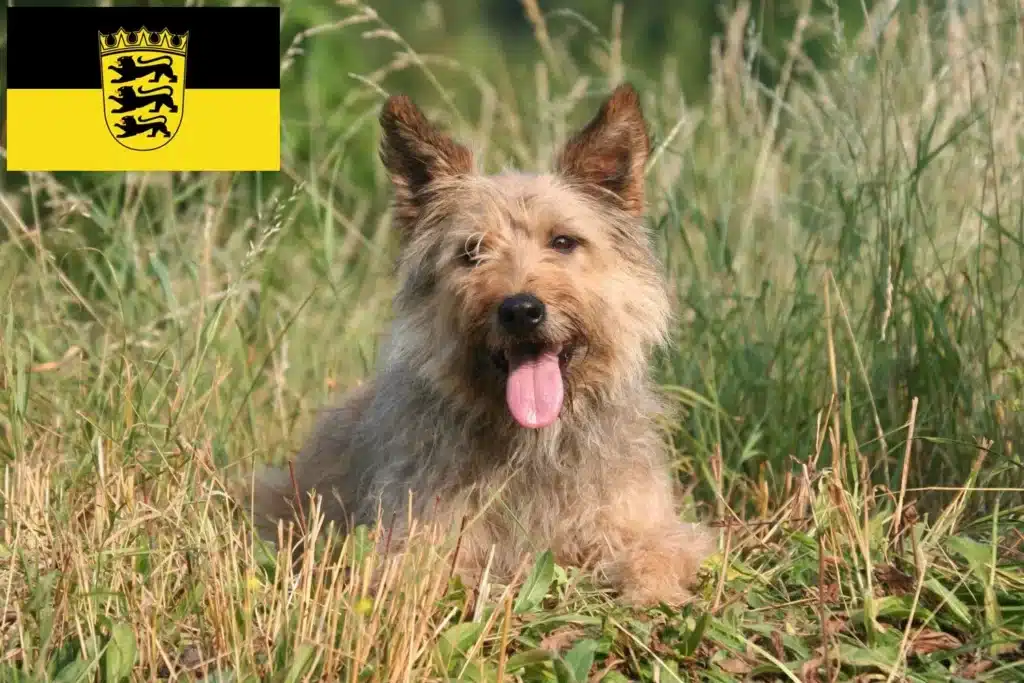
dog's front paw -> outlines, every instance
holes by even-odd
[[[671,581],[634,578],[620,583],[619,594],[621,602],[635,608],[647,608],[657,606],[664,603],[672,607],[677,608],[694,600],[694,594],[684,586]]]
[[[714,545],[713,537],[699,526],[679,525],[660,535],[652,535],[623,549],[609,568],[608,577],[619,590],[622,600],[635,606],[651,606],[663,602],[671,606],[679,606],[693,600],[694,596],[690,589],[696,581],[700,565],[712,552]]]
[[[689,588],[696,574],[690,570],[689,558],[680,558],[677,553],[656,552],[638,553],[629,558],[621,560],[612,570],[613,581],[620,595],[621,601],[636,607],[648,607],[657,605],[663,602],[673,607],[677,607],[691,601],[694,597]]]

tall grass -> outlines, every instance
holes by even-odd
[[[784,60],[767,65],[750,12],[741,4],[713,48],[708,102],[689,103],[678,88],[672,54],[657,73],[636,72],[623,54],[619,16],[588,18],[523,2],[538,39],[533,83],[505,79],[505,71],[420,53],[370,8],[355,2],[340,2],[329,24],[297,36],[282,60],[283,87],[303,96],[288,102],[282,175],[115,174],[83,187],[70,177],[31,173],[23,190],[0,195],[6,239],[0,247],[3,454],[0,657],[6,676],[18,680],[146,680],[215,668],[221,680],[498,680],[731,680],[753,673],[775,680],[848,680],[873,672],[891,680],[1020,680],[1024,623],[1020,436],[1024,426],[1021,287],[1024,246],[1022,16],[1014,3],[979,0],[960,10],[875,11],[854,39],[830,9],[802,14]],[[451,540],[431,536],[369,584],[369,569],[381,563],[365,534],[345,539],[338,563],[308,554],[294,571],[273,546],[258,544],[232,498],[257,463],[290,458],[323,402],[373,372],[378,334],[386,330],[395,244],[386,212],[388,184],[373,156],[378,105],[397,73],[420,84],[416,99],[477,149],[486,167],[540,169],[613,83],[627,77],[640,87],[655,139],[649,172],[651,219],[678,301],[674,343],[658,357],[658,376],[684,409],[682,422],[667,426],[687,498],[724,534],[698,602],[679,611],[628,612],[542,553],[520,584],[469,591],[449,576]],[[394,60],[358,77],[330,70],[314,47],[326,35],[391,44]],[[572,62],[554,21],[590,35],[592,63]],[[834,46],[830,68],[814,68],[800,47],[812,38]],[[349,78],[348,94],[327,108],[319,97],[321,80]],[[774,69],[778,85],[769,91],[752,74]]]

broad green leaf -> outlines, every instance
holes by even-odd
[[[124,680],[128,678],[135,664],[137,653],[135,634],[130,626],[122,623],[110,625],[110,639],[104,651],[104,672],[107,683],[112,683]]]
[[[892,619],[904,619],[910,616],[913,605],[912,596],[906,595],[899,596],[885,596],[875,599],[874,606],[876,617],[884,617]],[[916,620],[929,620],[935,617],[930,610],[919,603],[913,611]],[[865,621],[867,617],[864,609],[850,611],[850,618],[856,621]]]
[[[690,657],[695,653],[703,637],[710,619],[710,613],[704,612],[696,621],[693,628],[688,630],[686,634],[682,639],[680,645],[680,651],[683,656]]]
[[[988,571],[986,565],[991,562],[991,549],[988,545],[960,536],[955,536],[947,539],[947,544],[950,549],[964,557],[967,561],[976,578],[983,583],[988,583]]]
[[[593,663],[595,653],[599,646],[598,642],[592,639],[583,639],[575,644],[563,657],[564,662],[576,683],[585,683],[588,679],[588,675]]]
[[[82,659],[75,659],[67,666],[62,669],[53,680],[53,683],[84,683],[88,678],[89,669],[91,668],[90,663]]]
[[[1001,612],[992,582],[990,572],[990,566],[993,561],[992,552],[992,547],[962,536],[957,536],[947,539],[947,543],[950,548],[965,558],[974,576],[982,585],[984,600],[984,610],[987,627],[994,631],[999,628],[1002,621]]]
[[[480,622],[466,622],[456,624],[448,628],[438,641],[438,648],[442,663],[446,668],[450,668],[457,660],[463,658],[480,637],[484,624]]]
[[[896,647],[880,646],[872,648],[864,648],[845,644],[841,644],[839,648],[841,662],[857,667],[875,667],[887,673],[892,671],[893,664],[897,661],[898,655]]]
[[[546,595],[554,577],[554,559],[551,551],[547,550],[539,555],[528,578],[520,589],[513,609],[516,614],[520,614],[530,611],[539,605]]]
[[[370,536],[368,528],[364,525],[358,525],[351,536],[354,565],[359,567],[364,563],[374,550],[374,542]]]
[[[971,622],[971,617],[970,612],[967,607],[952,591],[947,588],[934,576],[925,580],[924,585],[935,593],[941,600],[945,601],[945,605],[960,622],[965,626],[970,626]]]
[[[629,683],[629,679],[624,676],[623,674],[616,670],[612,670],[601,679],[601,683]]]
[[[562,658],[557,658],[552,661],[557,683],[575,683],[574,675]]]
[[[283,683],[295,683],[301,679],[314,659],[315,651],[312,645],[305,643],[296,647],[293,660],[283,680]]]
[[[551,661],[552,657],[552,653],[548,650],[539,648],[519,653],[512,656],[507,660],[505,669],[506,673],[511,674],[532,665]]]
[[[11,683],[36,683],[37,680],[32,675],[9,663],[0,665],[0,680]]]

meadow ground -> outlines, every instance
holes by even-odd
[[[671,56],[656,74],[630,71],[615,34],[568,14],[532,12],[538,42],[533,80],[515,79],[418,52],[364,5],[339,3],[334,24],[298,38],[281,63],[285,87],[300,93],[290,105],[282,175],[115,174],[92,180],[35,173],[0,194],[4,236],[0,244],[2,487],[0,667],[5,681],[149,680],[204,675],[206,680],[597,680],[1024,681],[1024,469],[1019,442],[1024,428],[1024,154],[1024,36],[1018,4],[977,0],[960,11],[878,13],[851,39],[828,9],[802,16],[770,90],[749,75],[758,39],[741,7],[715,46],[707,103],[689,105],[678,90]],[[386,213],[388,186],[374,155],[376,113],[397,72],[424,84],[419,103],[483,153],[489,167],[539,168],[610,86],[626,76],[640,88],[656,146],[649,168],[651,219],[677,301],[675,340],[657,359],[657,375],[682,415],[665,429],[692,513],[722,530],[720,551],[707,565],[697,602],[681,610],[627,611],[542,551],[517,584],[470,593],[448,575],[454,539],[424,537],[373,592],[363,579],[378,562],[365,532],[347,539],[338,563],[307,555],[296,572],[257,541],[227,494],[246,483],[255,463],[284,461],[295,452],[318,406],[373,371],[377,334],[386,330],[394,243]],[[342,32],[349,39],[393,45],[394,61],[358,77],[339,71],[315,41]],[[832,39],[835,52],[827,69],[812,68],[799,47],[813,36]],[[586,66],[570,60],[558,38],[569,24],[589,42]],[[344,83],[345,97],[326,106],[314,77]]]

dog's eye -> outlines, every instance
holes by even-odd
[[[476,266],[480,263],[481,257],[480,251],[477,249],[470,249],[466,248],[459,251],[457,259],[460,265],[467,268],[471,268]]]
[[[557,251],[567,254],[575,250],[579,245],[579,241],[575,238],[564,235],[559,235],[552,239],[550,246]]]
[[[480,236],[466,240],[460,247],[457,252],[457,259],[460,265],[469,268],[479,265],[482,259],[484,249],[484,245]]]

